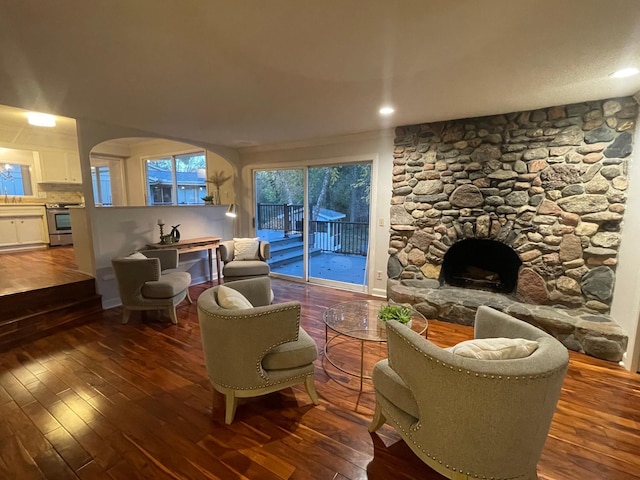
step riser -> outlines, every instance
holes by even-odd
[[[94,278],[30,291],[0,297],[0,351],[24,342],[45,336],[55,331],[85,322],[90,316],[102,311],[101,296],[96,294]]]
[[[42,311],[49,310],[57,306],[75,302],[96,295],[95,288],[95,281],[92,279],[60,285],[2,296],[0,296],[0,322],[14,318],[21,317]]]

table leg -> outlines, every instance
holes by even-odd
[[[221,257],[220,253],[219,246],[216,246],[215,251],[216,249],[216,259],[217,275],[218,285],[222,284],[221,283]]]
[[[209,275],[209,282],[212,283],[213,279],[213,271],[212,254],[212,250],[211,248],[207,250],[208,254]]]
[[[360,340],[361,345],[360,354],[361,352],[360,365],[360,387],[359,391],[362,392],[363,387],[364,367],[364,340]]]

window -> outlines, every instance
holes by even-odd
[[[147,205],[193,205],[204,204],[202,197],[206,195],[206,158],[204,152],[186,153],[145,160],[147,199]]]
[[[33,196],[33,192],[34,186],[32,182],[31,169],[34,164],[34,156],[35,152],[8,148],[0,148],[0,195],[21,196]]]
[[[111,178],[110,170],[108,165],[91,166],[91,171],[93,188],[94,200],[97,205],[109,206],[113,204],[112,201]]]

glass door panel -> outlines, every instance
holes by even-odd
[[[271,245],[271,258],[269,262],[272,274],[306,279],[304,255],[304,196],[305,174],[304,169],[293,169],[289,170],[268,170],[255,172],[256,228],[257,235],[260,239],[269,241]]]
[[[369,244],[369,225],[371,164],[347,164],[338,166],[310,167],[308,173],[309,230],[307,251],[309,280],[319,283],[335,283],[365,286],[367,282],[367,263]]]

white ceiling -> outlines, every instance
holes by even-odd
[[[640,76],[618,81],[607,76],[619,68],[631,65],[640,67],[640,0],[269,0],[68,0],[61,2],[34,0],[0,0],[0,103],[77,118],[89,118],[181,138],[229,146],[269,144],[376,130],[398,125],[507,112],[633,94],[640,91]],[[390,119],[380,119],[376,110],[389,102],[398,112]]]

